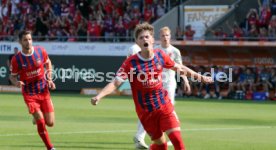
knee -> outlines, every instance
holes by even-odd
[[[160,145],[162,145],[164,143],[166,143],[166,139],[163,133],[162,133],[161,137],[157,139],[151,141],[155,144]]]
[[[54,125],[54,121],[47,121],[46,124],[48,127],[53,127]]]

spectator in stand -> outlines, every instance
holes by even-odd
[[[250,40],[257,40],[258,38],[259,36],[260,38],[259,32],[256,25],[255,24],[251,24],[253,25],[249,25],[251,26],[249,31],[248,32],[248,37],[250,37],[249,41]]]
[[[159,18],[163,16],[166,12],[165,7],[163,3],[163,1],[159,0],[157,5],[156,8],[156,18]]]
[[[184,39],[183,38],[184,34],[183,36],[183,31],[182,31],[180,26],[177,26],[176,29],[175,35],[175,39],[180,41]]]
[[[216,77],[218,77],[220,76],[216,74],[218,74],[223,73],[220,67],[219,69],[217,66],[214,66],[210,69],[214,69],[214,75],[212,76],[214,83],[213,82],[215,93],[215,95],[213,95],[213,98],[218,98],[220,101],[222,98],[222,96],[220,94],[220,84],[221,84],[219,79]],[[211,97],[210,91],[211,87],[210,88],[211,84],[206,84],[206,96],[205,94],[204,99],[207,99]]]
[[[259,23],[259,17],[257,11],[258,10],[251,8],[253,9],[248,10],[250,11],[248,12],[246,17],[247,21],[247,29],[245,30],[250,31],[252,26],[258,27]]]
[[[43,7],[42,5],[43,10],[43,14],[44,14],[49,18],[54,15],[54,11],[53,11],[49,2],[42,2]]]
[[[262,27],[268,28],[269,23],[271,16],[271,11],[269,6],[267,5],[262,5],[264,6],[260,6],[259,13],[260,14],[259,17],[259,26]]]
[[[104,33],[105,41],[111,41],[110,38],[114,36],[114,25],[113,27],[114,22],[111,16],[110,15],[106,15],[108,16],[104,19]]]
[[[83,17],[87,19],[88,19],[89,13],[88,15],[89,9],[89,2],[86,0],[76,0],[76,6],[80,11]],[[68,11],[69,13],[69,8]],[[68,9],[68,6],[67,7]]]
[[[18,8],[20,1],[21,0],[12,0],[11,3],[11,16],[16,16],[20,14],[20,9]]]
[[[77,36],[76,38],[77,34],[76,29],[74,26],[70,26],[72,27],[70,28],[67,36],[68,36],[67,42],[68,41],[73,42],[77,41]]]
[[[134,7],[132,10],[132,16],[135,18],[140,18],[142,15],[138,7]]]
[[[231,32],[231,38],[232,36],[233,40],[237,41],[238,39],[238,41],[243,40],[243,38],[244,34],[242,29],[241,29],[237,23],[238,22],[234,22],[233,26],[230,26],[228,22],[226,22],[226,23],[231,30],[232,34]]]
[[[239,89],[238,89],[239,77],[241,72],[241,68],[239,67],[234,67],[233,69],[232,78],[232,82],[229,82],[228,93],[227,91],[228,95],[228,98],[233,98],[236,92],[236,90],[241,90]]]
[[[268,29],[268,36],[270,40],[275,40],[276,38],[276,15],[273,15],[270,21]]]
[[[43,36],[47,34],[48,32],[48,25],[47,27],[48,21],[46,17],[44,17],[43,11],[39,11],[39,15],[36,19],[36,23],[35,27],[36,31],[35,29],[35,35],[37,35],[37,37],[40,33],[40,36]],[[44,38],[40,37],[42,38],[41,40]]]
[[[13,22],[14,26],[14,35],[17,35],[19,32],[20,31],[24,29],[25,29],[25,22],[26,18],[25,20],[26,17],[23,18],[25,19],[20,19],[19,17],[15,16],[12,22]],[[34,22],[33,21],[33,26],[35,26],[35,20],[36,19],[32,19]],[[14,39],[16,42],[17,37]],[[1,21],[0,23],[1,25]]]
[[[101,32],[102,28],[100,24],[97,24],[99,23],[95,20],[91,20],[93,21],[89,21],[87,24],[87,33],[88,41],[98,41],[100,36],[101,36]]]
[[[126,32],[126,35],[129,36],[130,35],[131,25],[131,19],[128,13],[125,12],[123,16],[123,24],[125,28]]]
[[[132,19],[131,24],[130,22],[130,27],[131,31],[130,35],[133,36],[133,31],[136,26],[136,25],[140,23],[140,18],[134,16]]]
[[[120,16],[118,21],[115,25],[115,36],[118,37],[119,41],[125,41],[126,33],[126,31],[124,27],[123,22],[122,16]]]
[[[13,20],[8,20],[7,24],[4,26],[4,30],[6,34],[7,32],[7,35],[14,35],[14,25],[12,21]],[[10,40],[12,40],[10,38],[12,37],[8,37],[5,39]]]
[[[76,7],[75,0],[69,0],[68,8],[69,10],[69,14],[75,14],[77,10],[76,11]],[[81,13],[81,12],[80,11],[80,13]]]
[[[152,7],[151,9],[151,5],[148,5],[146,4],[145,3],[144,8],[143,15],[144,13],[143,17],[145,22],[151,23],[151,22],[154,17],[154,13]]]
[[[113,11],[115,8],[114,4],[112,0],[106,0],[106,3],[104,3],[103,9],[106,15],[112,15]]]
[[[88,36],[87,31],[87,25],[85,21],[85,19],[82,19],[80,23],[78,24],[77,33],[79,39],[77,40],[80,41],[86,41],[87,38],[87,40],[90,39],[86,36]]]
[[[263,28],[260,28],[259,40],[262,41],[268,41],[268,33],[266,28],[262,27]]]
[[[271,0],[270,7],[271,5],[271,11],[272,15],[276,15],[276,0]]]
[[[21,15],[25,15],[30,13],[31,7],[29,3],[25,0],[22,0],[19,4],[19,8],[21,11],[20,15],[21,13]]]
[[[207,22],[204,23],[206,30],[207,28],[206,32],[210,31],[213,35],[216,41],[217,40],[227,40],[227,36],[228,36],[226,32],[225,33],[222,27],[218,27],[214,30],[212,30],[212,29],[208,27]]]
[[[7,2],[8,3],[4,3],[2,4],[1,13],[0,11],[2,19],[3,23],[3,24],[7,24],[8,20],[10,20],[11,16],[11,3]]]
[[[61,14],[59,15],[67,17],[69,14],[69,9],[67,4],[63,2],[62,4],[61,2]]]
[[[184,40],[193,40],[195,32],[192,28],[191,25],[187,25],[185,28],[184,35],[184,37],[185,35]]]
[[[258,77],[256,83],[255,87],[256,86],[258,88],[260,88],[260,86],[265,93],[266,93],[266,97],[269,97],[269,86],[272,84],[268,81],[270,81],[271,77],[270,78],[271,75],[267,69],[268,68],[263,67],[261,68],[260,69],[260,73],[259,71]]]
[[[58,25],[56,21],[53,19],[51,20],[49,20],[49,27],[50,27],[48,31],[47,36],[48,39],[47,40],[53,41],[57,40],[56,36],[57,38],[58,26]]]
[[[96,16],[96,20],[101,21],[99,22],[103,22],[105,16],[101,9],[99,9],[98,11],[97,9]]]
[[[36,22],[35,18],[32,14],[28,14],[28,16],[27,14],[25,18],[24,16],[25,25],[25,29],[33,32],[34,30],[35,32],[35,26]]]
[[[269,89],[272,90],[273,90],[274,94],[273,100],[276,100],[276,68],[272,68],[270,73],[270,77],[269,82],[270,80],[269,84],[270,82],[269,86]]]
[[[204,86],[205,85],[201,82],[195,81],[197,82],[189,82],[191,83],[192,91],[196,91],[196,96],[198,97],[202,97],[202,91]],[[201,73],[199,74],[203,74],[207,71],[205,71],[205,67],[204,66],[200,66],[196,68],[195,67],[196,72]]]
[[[52,9],[54,14],[54,16],[59,17],[57,16],[61,16],[61,5],[58,1],[54,1],[52,5]]]
[[[255,86],[256,76],[251,69],[252,68],[246,68],[246,71],[245,72],[240,74],[239,80],[239,84],[238,85],[243,92],[248,91],[250,92],[255,91]]]

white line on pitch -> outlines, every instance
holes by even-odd
[[[253,127],[242,127],[224,128],[203,128],[181,129],[184,130],[185,132],[194,131],[219,131],[236,130],[242,130],[259,129],[265,129],[274,128],[274,126],[255,126]],[[79,134],[84,134],[101,133],[127,133],[136,132],[136,130],[111,130],[107,131],[85,131],[67,132],[50,132],[50,135],[62,135]],[[20,134],[0,134],[0,137],[4,137],[21,136],[33,136],[38,134],[36,133],[24,133]]]

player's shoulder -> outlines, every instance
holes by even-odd
[[[14,54],[10,55],[11,59],[12,60],[16,59],[16,57],[20,56],[21,54],[22,56],[21,51],[20,51],[16,54]]]
[[[133,54],[134,54],[140,51],[141,49],[137,44],[133,44],[133,45],[129,47],[128,51]]]
[[[138,53],[131,55],[125,60],[125,62],[129,62],[133,60],[137,60],[138,59],[138,55],[139,51]]]
[[[180,50],[174,46],[172,44],[171,47],[174,52],[180,52]]]
[[[14,63],[18,63],[18,59],[19,61],[21,56],[22,58],[22,56],[25,57],[23,56],[21,51],[20,51],[16,54],[14,54],[11,58],[11,63],[13,64]]]
[[[128,52],[128,56],[134,55],[134,54],[138,53],[141,49],[137,44],[133,44],[133,45],[129,47]]]
[[[155,50],[153,50],[155,54],[165,54],[165,53],[161,48],[157,47],[155,48],[153,49]]]
[[[46,50],[43,46],[37,45],[35,46],[33,46],[33,47],[35,51],[44,52],[42,53],[46,52]]]

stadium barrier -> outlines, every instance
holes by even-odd
[[[87,95],[95,95],[99,93],[102,89],[100,88],[82,88],[80,94]],[[115,96],[121,95],[119,91],[117,90],[113,91],[110,95],[114,95],[112,96],[117,95]]]
[[[82,88],[101,88],[108,84],[106,80],[101,81],[96,78],[88,82],[81,76],[87,74],[99,75],[98,73],[106,74],[110,72],[114,75],[126,57],[128,48],[132,43],[71,43],[43,42],[39,42],[34,45],[40,45],[46,48],[54,66],[53,70],[55,74],[55,82],[57,86],[57,90],[76,91],[81,91]],[[172,44],[181,50],[184,65],[196,65],[211,66],[215,65],[220,66],[264,66],[275,67],[276,57],[276,42],[263,42],[241,41],[173,41]],[[13,47],[20,47],[18,43],[12,42],[0,42],[0,85],[8,85],[8,80],[9,70],[6,65],[6,61],[9,55],[13,53]]]
[[[177,41],[173,43],[175,47],[180,48],[183,59],[183,63],[187,65],[191,65],[214,66],[212,65],[221,66],[252,66],[252,67],[256,66],[260,66],[275,67],[276,65],[276,52],[275,50],[276,46],[276,42],[268,42],[260,41],[256,42],[248,41]]]
[[[16,87],[16,86],[2,85],[0,85],[0,92],[11,92],[20,93],[21,91],[21,89]]]

